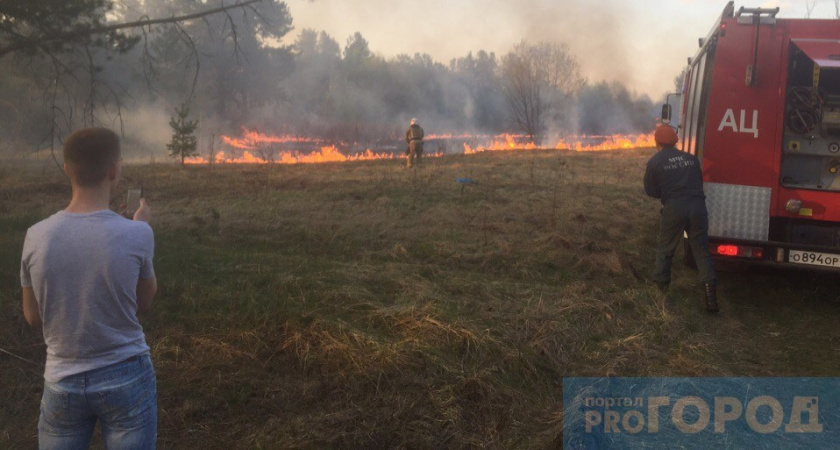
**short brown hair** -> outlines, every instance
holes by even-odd
[[[65,142],[63,148],[64,161],[78,185],[87,187],[100,185],[105,179],[112,165],[120,159],[120,138],[115,132],[106,128],[84,128],[76,131],[69,136]]]

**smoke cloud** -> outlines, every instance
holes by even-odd
[[[126,157],[138,161],[167,160],[166,144],[173,133],[168,124],[176,106],[187,102],[193,119],[199,120],[199,153],[205,155],[218,149],[221,134],[238,136],[244,128],[275,134],[307,135],[369,148],[398,148],[410,119],[416,116],[429,133],[494,134],[519,131],[511,116],[500,68],[504,57],[519,41],[565,43],[588,81],[577,95],[569,96],[545,126],[551,135],[634,133],[648,132],[652,128],[661,94],[670,91],[685,55],[672,71],[639,57],[641,37],[650,33],[639,25],[640,15],[650,19],[656,16],[641,12],[636,3],[608,0],[582,3],[545,0],[430,1],[420,4],[371,0],[352,2],[290,0],[288,11],[280,4],[272,12],[275,23],[288,25],[290,16],[297,29],[279,28],[275,34],[283,39],[264,39],[265,30],[239,13],[230,16],[236,23],[238,41],[234,44],[225,17],[194,22],[180,28],[158,28],[144,36],[143,44],[123,55],[92,54],[98,86],[93,98],[87,83],[91,76],[83,71],[62,81],[68,83],[58,101],[61,111],[71,111],[74,115],[60,118],[59,139],[76,127],[99,123],[124,131]],[[29,75],[40,63],[14,71],[1,67],[0,93],[6,98],[16,98],[20,92],[36,93],[20,103],[33,105],[30,111],[0,109],[8,124],[1,133],[15,138],[14,148],[42,147],[49,110],[37,96],[51,79],[35,80]],[[172,1],[136,2],[123,19],[178,14]],[[85,111],[92,97],[97,104],[95,118]],[[650,66],[665,83],[647,75]],[[67,55],[68,61],[78,60],[77,55]],[[636,31],[640,39],[627,39]]]

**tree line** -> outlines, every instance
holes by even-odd
[[[292,17],[285,3],[274,0],[243,0],[225,3],[199,0],[71,0],[63,2],[30,2],[26,0],[5,0],[0,7],[0,98],[0,134],[4,137],[1,151],[17,151],[55,146],[74,127],[89,125],[103,125],[128,131],[140,141],[166,132],[147,124],[158,123],[146,116],[163,116],[164,125],[185,104],[200,124],[199,134],[236,134],[243,126],[267,132],[308,135],[343,141],[370,142],[398,139],[411,117],[418,117],[427,129],[443,132],[524,133],[536,141],[562,133],[599,134],[648,132],[652,127],[658,107],[647,96],[635,94],[618,82],[591,82],[583,78],[571,48],[562,43],[522,41],[502,56],[482,50],[442,63],[423,52],[386,57],[377,54],[361,33],[355,33],[342,44],[324,31],[302,29],[288,46],[280,44],[292,30]]]

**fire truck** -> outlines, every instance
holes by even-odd
[[[710,250],[714,258],[754,263],[840,272],[840,20],[792,19],[776,18],[779,8],[734,8],[734,2],[729,2],[708,36],[699,40],[699,50],[689,61],[677,128],[682,150],[696,155],[701,160],[709,219]],[[662,122],[671,123],[670,105],[665,104],[662,113]]]

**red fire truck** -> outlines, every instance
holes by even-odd
[[[678,128],[683,150],[697,155],[701,159],[709,216],[710,250],[714,257],[765,264],[840,271],[840,20],[777,19],[778,8],[735,9],[730,1],[708,36],[700,41],[700,50],[689,61]],[[670,106],[663,106],[663,122],[670,123]]]

